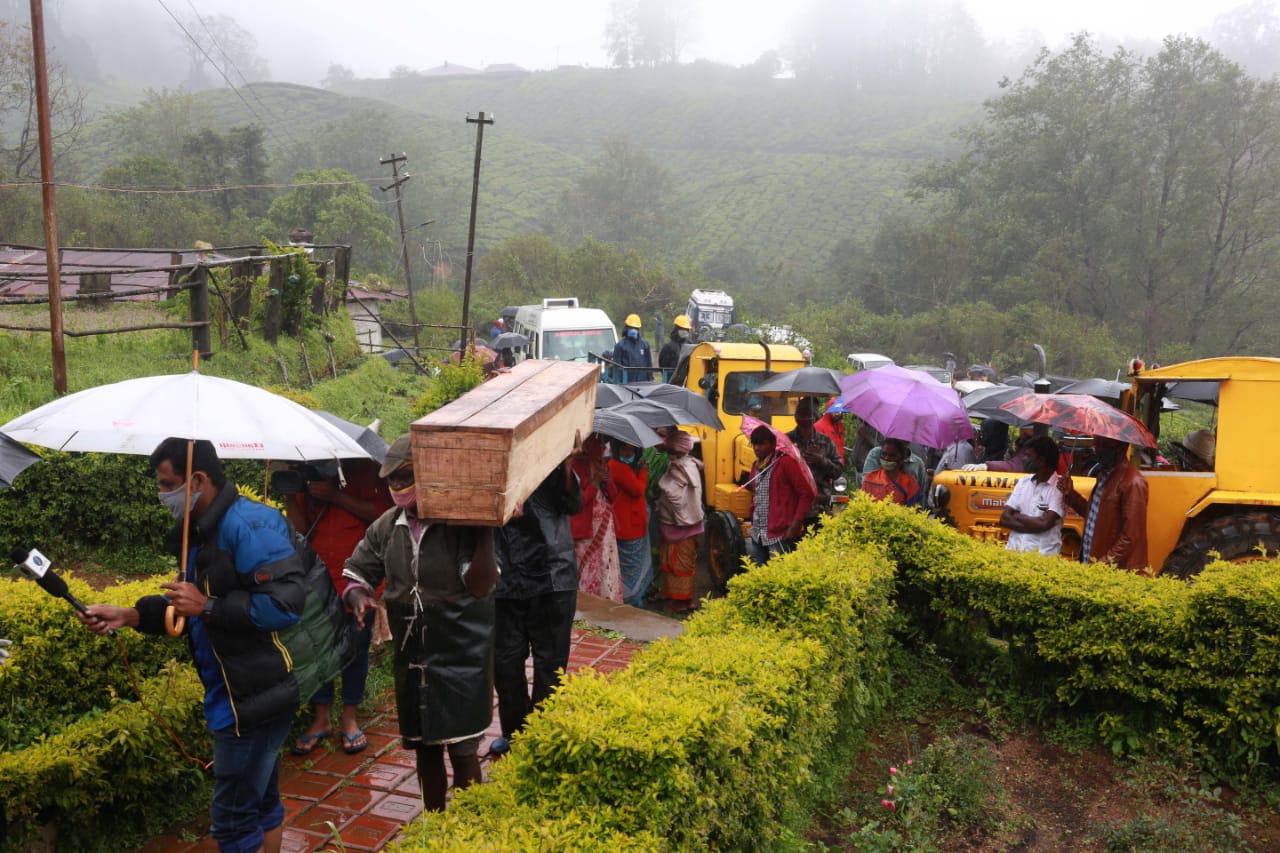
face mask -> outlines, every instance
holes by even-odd
[[[626,464],[632,464],[635,460],[635,454],[630,454],[628,455],[618,455],[618,460]]]
[[[394,504],[400,508],[405,509],[416,506],[416,485],[411,485],[401,490],[391,490],[390,494]]]
[[[639,330],[632,328],[628,328],[625,333],[627,338],[634,339],[638,338],[639,334]]]
[[[198,490],[193,489],[191,493],[188,506],[184,508],[183,500],[185,492],[185,483],[170,491],[158,491],[159,500],[171,513],[176,519],[181,520],[186,512],[194,508],[200,495]]]
[[[885,460],[881,459],[881,465],[884,470],[891,471],[898,468],[899,464],[898,460]]]

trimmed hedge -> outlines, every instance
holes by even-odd
[[[205,785],[203,770],[183,758],[167,731],[136,702],[119,701],[101,713],[92,714],[26,748],[0,754],[0,804],[9,821],[10,849],[22,849],[47,822],[57,827],[59,849],[117,849],[122,839],[154,831],[172,821],[175,810],[185,814],[191,796]],[[209,755],[212,749],[202,710],[203,689],[191,665],[173,662],[141,685],[146,704],[171,726],[190,754]]]
[[[950,644],[960,665],[978,666],[981,662],[970,652],[991,637],[1007,641],[1014,687],[1053,696],[1059,704],[1095,715],[1101,736],[1118,752],[1138,746],[1143,740],[1202,749],[1209,760],[1234,773],[1280,760],[1280,562],[1213,563],[1193,582],[1143,577],[1100,564],[1087,565],[1035,554],[1017,554],[966,537],[916,512],[856,499],[842,517],[862,541],[880,541],[899,568],[900,600],[909,620],[931,632],[933,642]]]
[[[637,655],[628,669],[606,679],[588,670],[568,679],[531,719],[507,758],[493,769],[493,783],[464,790],[444,815],[429,815],[405,831],[397,850],[574,850],[797,849],[815,803],[840,784],[865,722],[880,710],[887,698],[893,567],[880,553],[850,548],[850,534],[837,523],[793,553],[733,579],[727,599],[710,602],[678,639],[657,642]]]
[[[133,698],[134,691],[115,639],[96,636],[81,625],[69,603],[52,597],[30,580],[0,580],[0,636],[14,640],[11,660],[0,669],[0,750],[7,752],[21,748],[39,736],[57,733],[82,715],[108,707],[116,696]],[[168,661],[190,662],[187,644],[181,639],[148,637],[131,630],[117,632],[139,681],[156,674]],[[130,605],[141,596],[160,592],[157,585],[170,577],[160,576],[111,586],[99,593],[74,576],[65,576],[70,592],[84,602]]]

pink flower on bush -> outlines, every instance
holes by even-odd
[[[898,768],[892,766],[888,768],[891,775],[896,775],[898,772]]]
[[[892,796],[894,789],[892,785],[886,785],[886,796]]]
[[[909,767],[910,766],[913,764],[913,759],[911,759],[909,758],[906,763]]]
[[[896,812],[896,805],[893,801],[886,799],[882,799],[881,804],[885,807],[891,810]]]

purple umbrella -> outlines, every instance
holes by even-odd
[[[939,383],[928,374],[891,365],[874,370],[861,371],[845,376],[841,383],[843,391],[838,400],[839,407],[856,415],[885,436],[938,448],[946,447],[958,440],[973,437],[973,428],[956,392],[951,387]]]

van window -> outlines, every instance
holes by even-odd
[[[543,332],[542,358],[567,361],[586,360],[589,353],[610,355],[614,346],[614,332],[610,329],[597,329],[552,330]]]

